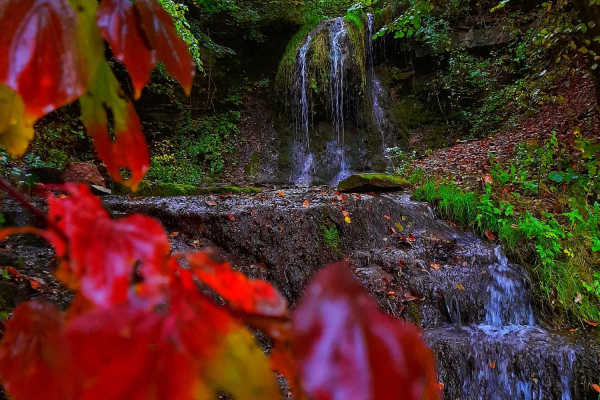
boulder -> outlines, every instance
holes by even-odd
[[[75,182],[84,183],[90,185],[95,185],[101,187],[106,187],[105,179],[103,177],[100,173],[97,167],[92,164],[83,162],[74,162],[69,164],[67,168],[63,173],[63,178],[65,182]]]
[[[410,183],[403,178],[398,176],[379,173],[366,173],[362,174],[355,174],[342,181],[338,185],[338,191],[345,193],[385,192],[396,191],[406,189],[410,187]]]

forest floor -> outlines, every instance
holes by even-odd
[[[460,142],[450,147],[439,150],[421,160],[416,164],[416,168],[422,168],[426,173],[450,179],[457,184],[471,189],[481,185],[483,177],[490,169],[490,154],[493,154],[495,159],[503,163],[514,159],[516,147],[521,143],[536,141],[540,143],[549,138],[554,130],[559,140],[574,140],[579,135],[600,138],[600,116],[596,109],[596,101],[593,80],[579,77],[567,80],[557,90],[557,96],[563,96],[566,100],[561,104],[548,102],[540,106],[538,110],[532,110],[531,115],[524,117],[516,128],[507,130],[495,136],[479,140]],[[577,126],[581,128],[581,133],[575,133],[573,128]]]

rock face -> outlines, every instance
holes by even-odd
[[[354,174],[338,183],[338,191],[344,193],[356,193],[379,192],[389,192],[402,190],[410,188],[410,183],[404,179],[398,176],[375,173],[367,173],[363,174]]]
[[[89,185],[94,185],[102,187],[106,187],[105,181],[103,177],[100,173],[97,167],[92,164],[83,162],[74,162],[69,164],[67,168],[63,173],[63,180],[66,182],[72,182],[85,183]]]
[[[250,276],[270,280],[292,303],[299,299],[314,273],[327,264],[343,259],[347,261],[357,277],[376,298],[381,308],[392,315],[419,324],[437,356],[440,380],[444,385],[444,399],[587,399],[594,395],[591,385],[599,374],[597,343],[573,340],[545,330],[537,326],[530,299],[527,275],[523,269],[508,262],[500,249],[471,235],[462,233],[436,217],[426,204],[411,201],[409,195],[398,193],[371,195],[345,195],[321,188],[266,192],[256,195],[134,199],[107,197],[104,203],[117,214],[135,212],[151,215],[161,220],[168,230],[180,232],[172,239],[175,250],[214,246],[221,250],[236,268]]]

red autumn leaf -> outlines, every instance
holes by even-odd
[[[485,232],[484,230],[484,234],[490,241],[494,241],[496,238],[496,237],[492,232],[486,230]]]
[[[433,353],[424,343],[417,328],[380,312],[377,305],[355,278],[346,265],[339,263],[321,271],[308,289],[293,318],[293,346],[305,390],[314,400],[324,400],[423,399],[437,399],[439,395]]]
[[[285,193],[280,191],[280,193],[279,191],[276,195],[276,197],[283,197],[287,195]]]
[[[388,294],[386,295],[392,296],[396,296],[396,292],[392,291],[390,291],[386,293]]]
[[[410,242],[414,242],[416,240],[414,236],[415,235],[410,234],[407,238],[408,241]]]
[[[600,393],[600,386],[597,384],[593,384],[591,385],[594,390],[599,393]]]
[[[152,302],[162,299],[162,287],[168,282],[167,273],[171,267],[167,263],[170,247],[166,233],[158,221],[144,216],[134,215],[117,220],[112,220],[97,197],[93,196],[85,185],[68,184],[63,187],[71,195],[64,197],[56,197],[52,196],[48,197],[49,219],[63,233],[60,235],[52,229],[40,233],[52,243],[55,248],[57,256],[63,259],[56,276],[71,289],[78,289],[97,306],[109,306],[123,302],[129,295],[135,266],[143,281],[136,286],[146,299]],[[22,230],[9,229],[0,232],[0,238]]]
[[[212,207],[217,206],[217,202],[215,201],[206,201],[206,203],[207,205]]]
[[[179,232],[173,232],[170,234],[169,235],[170,238],[174,238],[179,236]]]
[[[300,400],[305,398],[299,379],[299,373],[297,369],[297,365],[290,351],[285,348],[283,344],[276,340],[275,346],[271,351],[270,356],[272,368],[273,371],[277,371],[285,376],[289,382],[291,391],[295,398]]]
[[[64,333],[73,368],[68,375],[83,399],[142,399],[191,400],[199,398],[216,398],[219,391],[226,391],[238,397],[241,392],[255,393],[256,398],[274,399],[278,392],[274,378],[269,372],[269,364],[249,333],[222,310],[213,305],[210,299],[200,294],[190,280],[189,271],[180,271],[181,280],[175,279],[171,294],[168,313],[139,308],[127,303],[108,309],[95,310],[72,320]]]
[[[398,260],[400,265],[404,267],[405,266],[407,265],[405,261],[401,259]]]
[[[489,174],[487,174],[483,176],[483,180],[484,184],[493,184],[493,179],[491,175]]]
[[[303,206],[304,208],[308,208],[310,207],[310,203],[308,199],[306,199],[305,201],[304,199]]]
[[[61,346],[60,334],[63,323],[63,316],[54,305],[35,302],[26,302],[17,307],[7,325],[0,349],[0,372],[4,389],[13,397],[20,400],[36,400],[40,398],[39,388],[43,388],[43,398],[50,400],[62,400],[61,388],[64,383],[62,372],[64,356]]]
[[[174,326],[169,327],[169,318],[149,310],[139,310],[126,303],[109,310],[100,310],[82,315],[70,323],[65,335],[73,368],[69,376],[69,383],[81,392],[81,399],[126,398],[139,399],[156,398],[193,400],[191,389],[198,380],[199,358],[191,357],[182,341],[194,337],[188,333],[184,338],[177,338],[175,330]],[[204,346],[194,346],[194,351],[206,356],[210,347],[216,345],[217,335],[211,335],[206,331],[215,327],[210,324],[195,324],[198,341],[204,341]]]
[[[584,320],[585,323],[589,325],[594,327],[598,326],[598,322],[588,320]]]
[[[384,215],[384,217],[386,220],[390,220],[392,218],[390,216],[386,215]]]
[[[155,51],[159,61],[163,63],[170,74],[182,84],[187,95],[191,94],[191,89],[196,69],[195,63],[188,50],[187,45],[177,33],[171,17],[156,0],[139,0],[135,3],[141,18],[141,23],[151,46]]]
[[[149,151],[142,130],[140,121],[131,102],[125,97],[119,84],[112,72],[107,62],[103,60],[98,67],[88,92],[81,98],[82,120],[88,131],[94,140],[94,144],[99,157],[103,160],[114,180],[130,188],[135,191],[149,168]],[[114,126],[114,141],[111,137],[110,125]],[[108,111],[113,118],[110,122]]]
[[[141,26],[139,11],[130,0],[104,0],[99,4],[97,24],[103,36],[109,43],[115,57],[124,64],[130,74],[135,91],[135,97],[139,98],[142,90],[149,81],[151,72],[156,64],[156,54],[150,47],[146,35]]]
[[[25,103],[27,114],[36,119],[73,101],[82,95],[85,90],[87,80],[78,51],[76,36],[77,17],[75,11],[66,0],[3,0],[1,5],[0,24],[0,80],[19,94]]]
[[[64,185],[71,196],[61,199],[52,197],[48,198],[49,210],[49,217],[67,237],[69,241],[69,247],[62,247],[62,240],[57,236],[53,241],[58,257],[68,257],[68,262],[63,262],[56,275],[71,288],[79,287],[82,293],[96,304],[106,306],[120,303],[126,299],[132,282],[132,275],[136,265],[138,274],[144,279],[145,293],[152,296],[158,296],[157,290],[167,282],[167,259],[169,255],[170,247],[166,233],[159,222],[151,218],[139,215],[133,215],[113,221],[102,206],[100,200],[92,195],[86,185]]]
[[[231,221],[235,221],[235,218],[233,214],[229,213],[230,214],[227,214],[228,219]]]
[[[259,280],[252,280],[239,272],[232,270],[229,263],[215,261],[212,255],[207,251],[188,254],[186,258],[196,276],[226,300],[234,308],[252,314],[259,314],[269,316],[287,316],[287,302],[275,288],[267,282]]]
[[[431,266],[433,268],[436,270],[439,270],[441,267],[441,265],[436,263],[432,263]]]
[[[496,364],[493,360],[489,365],[490,369],[495,369],[496,365]]]

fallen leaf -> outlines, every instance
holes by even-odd
[[[491,175],[489,174],[485,174],[483,178],[483,182],[486,184],[493,184],[493,179]]]
[[[179,234],[179,232],[174,232],[169,235],[170,238],[174,238],[178,236]]]
[[[396,296],[396,292],[392,291],[390,291],[386,293],[388,294],[386,295],[392,296]]]
[[[345,217],[349,217],[349,213],[346,211],[342,211],[342,215]]]
[[[360,200],[361,199],[361,195],[360,194],[356,194],[355,197],[356,200]]]
[[[306,199],[305,201],[304,199],[303,206],[305,208],[309,208],[310,206],[310,204],[308,199]]]
[[[497,364],[493,361],[491,362],[490,362],[489,366],[491,369],[495,369],[496,365]]]
[[[233,214],[229,213],[227,216],[230,221],[235,221],[235,218]]]
[[[574,300],[575,304],[576,303],[582,304],[582,300],[583,298],[582,294],[578,292]]]
[[[351,223],[351,218],[349,217],[345,217],[345,222],[349,224]]]
[[[386,215],[384,215],[384,217],[386,220],[390,220],[392,218],[390,216]]]
[[[599,393],[600,393],[600,386],[597,384],[593,384],[591,385],[594,390]]]
[[[35,290],[39,290],[40,287],[45,285],[45,283],[42,279],[36,278],[30,278],[30,286]]]
[[[584,320],[585,323],[591,326],[595,326],[594,327],[598,326],[598,322],[586,320]]]
[[[440,382],[438,384],[438,388],[441,390],[443,390],[445,386],[444,383]]]
[[[401,233],[404,229],[404,228],[400,223],[396,222],[395,225]]]
[[[415,238],[412,234],[408,236],[407,239],[408,241],[413,242],[415,241]]]
[[[209,206],[217,206],[217,202],[215,201],[206,201],[206,204]]]
[[[486,230],[484,233],[487,238],[491,241],[494,241],[496,238],[496,236],[492,233],[491,232]]]
[[[403,300],[408,302],[416,300],[418,300],[418,297],[409,292],[408,292],[403,295]]]
[[[436,270],[439,270],[441,267],[441,265],[436,263],[432,263],[431,266],[432,267]]]
[[[279,191],[276,195],[276,197],[284,197],[286,194],[285,193],[280,191],[280,193]]]
[[[406,262],[404,260],[400,259],[398,261],[401,266],[406,266]]]
[[[463,285],[459,283],[456,284],[457,289],[461,290],[461,291],[465,289]]]

